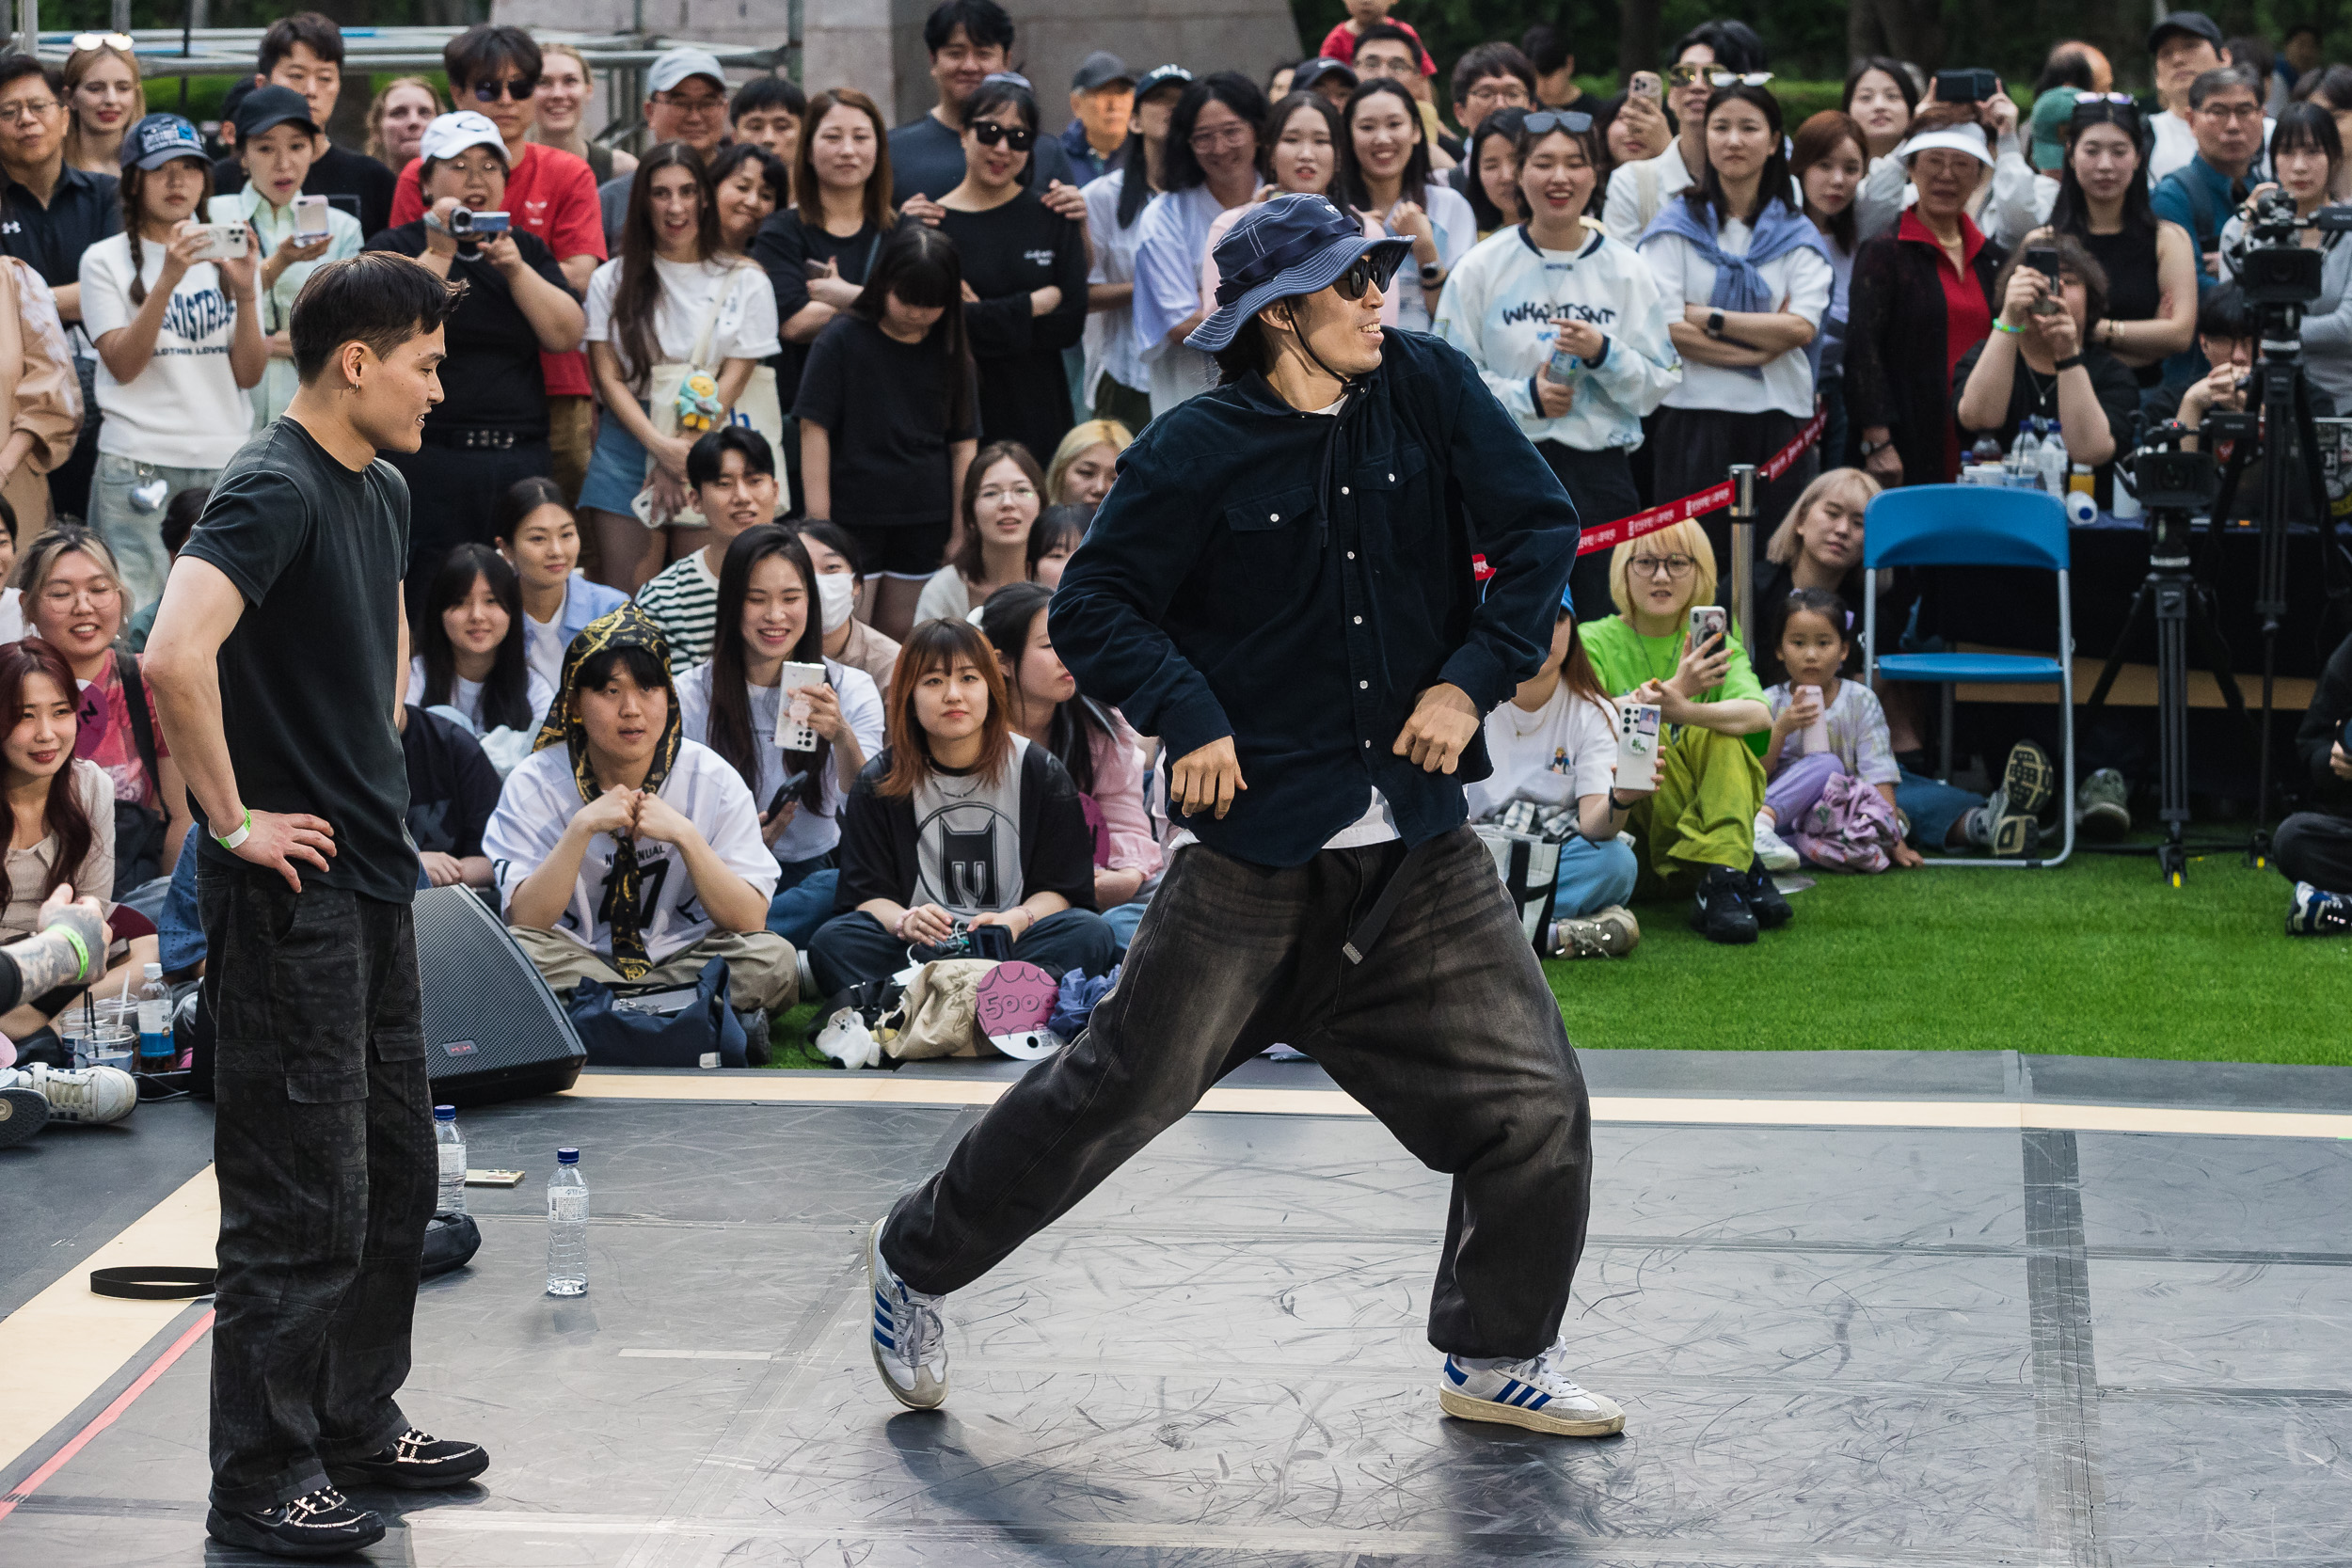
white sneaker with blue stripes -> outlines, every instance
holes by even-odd
[[[2296,882],[2286,924],[2290,935],[2352,935],[2352,898],[2320,889],[2308,882]]]
[[[890,1392],[901,1403],[913,1409],[935,1409],[944,1402],[947,1390],[947,1360],[940,1306],[945,1297],[914,1291],[899,1280],[880,1253],[880,1239],[885,1220],[878,1220],[869,1232],[866,1258],[870,1299],[870,1336],[873,1360]]]
[[[1562,1364],[1565,1347],[1557,1343],[1540,1355],[1521,1361],[1485,1366],[1450,1354],[1444,1363],[1439,1387],[1439,1404],[1446,1414],[1462,1418],[1514,1425],[1535,1432],[1570,1436],[1605,1436],[1623,1431],[1625,1413],[1612,1399],[1582,1389],[1566,1375]]]

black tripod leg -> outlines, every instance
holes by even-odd
[[[2104,707],[2112,687],[2125,660],[2125,654],[2135,635],[2152,611],[2155,579],[2153,574],[2140,584],[2127,612],[2127,617],[2087,702],[2083,705],[2086,713],[2094,712]]]

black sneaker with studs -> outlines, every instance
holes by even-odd
[[[340,1492],[330,1486],[263,1511],[230,1513],[216,1507],[208,1511],[206,1531],[219,1542],[281,1558],[310,1560],[343,1556],[375,1544],[387,1533],[378,1514],[352,1505]]]
[[[481,1474],[490,1464],[485,1450],[476,1444],[437,1438],[412,1427],[388,1449],[360,1458],[328,1465],[329,1479],[342,1486],[381,1486],[410,1490],[435,1489],[461,1484]]]

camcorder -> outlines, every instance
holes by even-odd
[[[2230,255],[2241,289],[2249,303],[2257,306],[2309,305],[2322,293],[2323,251],[2301,245],[2297,235],[2310,230],[2328,233],[2352,232],[2352,209],[2328,205],[2307,217],[2298,216],[2292,195],[2275,186],[2255,198],[2251,216]]]
[[[448,226],[451,234],[461,239],[481,240],[507,233],[511,229],[511,214],[502,211],[476,212],[460,204],[452,211]]]
[[[2174,420],[2147,433],[2140,447],[2129,458],[2132,491],[2142,508],[2149,513],[2185,514],[2201,511],[2212,503],[2218,490],[2218,468],[2209,451],[2183,451],[2180,442],[2194,434],[2222,438],[2221,423],[2233,419],[2253,419],[2252,415],[2232,415],[2218,411],[2208,415],[2201,431],[2192,431]]]

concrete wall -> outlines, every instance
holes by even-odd
[[[1138,71],[1173,60],[1198,72],[1234,68],[1262,80],[1272,61],[1300,54],[1299,39],[1286,0],[1019,0],[1009,6],[1020,34],[1014,62],[1037,85],[1046,125],[1056,130],[1068,121],[1067,87],[1079,61],[1094,49],[1110,49]],[[852,86],[872,95],[897,123],[919,115],[935,102],[920,29],[933,0],[803,0],[804,86]],[[783,42],[787,28],[786,0],[644,0],[644,25],[671,36],[766,48]],[[633,0],[496,0],[498,21],[571,29],[628,28],[634,13]],[[612,112],[608,104],[591,119],[600,127]]]

